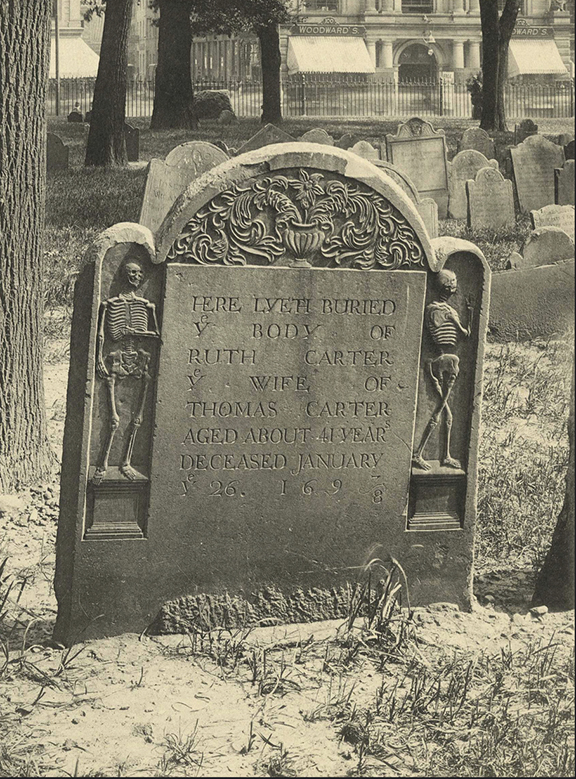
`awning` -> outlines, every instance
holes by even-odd
[[[290,36],[289,41],[287,59],[288,73],[374,73],[375,69],[363,39],[358,37],[306,36]]]
[[[511,38],[509,46],[508,76],[512,77],[524,74],[566,74],[567,70],[563,62],[555,42],[553,39],[532,40]]]
[[[98,69],[99,57],[82,38],[61,36],[59,42],[59,64],[60,78],[81,78],[96,77]],[[50,78],[55,78],[55,38],[52,36],[50,59]]]

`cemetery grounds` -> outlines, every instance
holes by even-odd
[[[10,497],[0,509],[0,776],[571,776],[574,772],[574,613],[530,612],[535,573],[543,561],[563,498],[568,449],[566,430],[574,333],[547,342],[487,344],[480,462],[474,610],[465,614],[449,604],[401,610],[394,596],[397,582],[378,561],[358,573],[347,620],[174,636],[127,635],[82,643],[65,650],[50,642],[57,607],[52,585],[68,357],[72,286],[86,247],[101,230],[119,221],[136,221],[144,184],[146,162],[118,171],[85,170],[81,167],[86,128],[54,120],[51,127],[71,148],[71,169],[49,176],[45,252],[46,349],[45,380],[50,439],[55,453],[54,480]],[[441,222],[441,234],[457,235],[476,242],[497,271],[529,232],[528,220],[520,219],[513,230],[475,233],[455,222]],[[320,125],[336,136],[349,131],[375,144],[396,128],[397,122],[291,122],[284,128],[294,136]],[[206,122],[193,138],[223,141],[236,148],[259,128],[255,120],[227,127]],[[165,156],[172,147],[192,138],[185,132],[155,133],[141,129],[141,160]],[[472,122],[434,122],[445,128],[451,157],[456,153],[456,139]],[[540,132],[552,135],[571,129],[566,121],[541,122]],[[510,134],[497,140],[500,146],[513,142]]]

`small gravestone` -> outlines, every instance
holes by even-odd
[[[364,140],[360,140],[353,146],[349,150],[354,153],[363,158],[372,161],[379,159],[379,153],[377,149],[373,147],[370,143]]]
[[[533,228],[537,229],[541,227],[551,226],[558,227],[568,234],[574,241],[575,235],[575,210],[574,205],[550,205],[538,210],[534,210],[530,212]]]
[[[167,156],[165,160],[153,159],[149,163],[139,220],[141,224],[156,232],[173,204],[191,182],[207,171],[227,160],[229,156],[219,148],[209,143],[201,141],[191,141],[175,147]]]
[[[68,168],[69,164],[69,148],[66,146],[58,135],[49,132],[47,135],[47,144],[46,165],[48,171],[64,170]]]
[[[338,148],[345,149],[349,149],[360,140],[355,134],[349,133],[345,133],[333,144]]]
[[[528,137],[538,133],[538,126],[530,119],[526,119],[515,125],[514,134],[514,144],[517,145],[523,142]]]
[[[575,163],[574,159],[568,159],[562,168],[554,169],[555,203],[559,205],[575,205]]]
[[[127,123],[125,125],[125,137],[127,158],[129,162],[137,162],[139,159],[140,131],[139,129]]]
[[[295,138],[276,126],[269,123],[262,128],[238,149],[237,156],[246,152],[255,150],[268,145],[284,142],[292,142],[296,140]]]
[[[575,143],[574,139],[567,143],[564,147],[565,157],[566,160],[574,160],[575,156]]]
[[[438,206],[436,202],[433,198],[426,197],[416,202],[416,207],[426,227],[428,234],[431,238],[438,238]]]
[[[319,128],[314,128],[301,135],[298,140],[303,142],[320,144],[332,146],[334,145],[334,139],[326,130]]]
[[[559,261],[574,258],[574,242],[566,232],[559,227],[542,227],[532,231],[524,243],[520,256],[516,256],[516,262],[512,263],[512,267],[533,267],[550,264]]]
[[[480,152],[472,149],[468,149],[458,153],[453,159],[449,168],[449,193],[448,214],[450,218],[465,220],[467,216],[466,182],[475,179],[477,172],[485,167],[498,168],[498,162],[494,159],[488,159]]]
[[[398,126],[396,135],[386,135],[387,158],[390,162],[405,172],[414,183],[420,195],[433,197],[438,204],[439,218],[444,220],[447,216],[448,194],[448,166],[445,134],[443,130],[436,131],[430,123],[417,117],[415,117]]]
[[[76,284],[62,474],[55,585],[59,609],[54,639],[63,642],[146,629],[174,632],[204,628],[335,618],[348,614],[350,587],[378,544],[402,566],[413,605],[447,600],[470,608],[483,344],[488,313],[489,268],[474,245],[457,239],[429,239],[412,203],[370,163],[339,149],[294,143],[266,147],[226,162],[191,185],[154,239],[149,229],[128,223],[113,226],[98,237]]]
[[[75,105],[72,111],[68,115],[66,120],[70,123],[83,123],[84,119],[83,115],[80,109],[79,105]]]
[[[562,148],[539,135],[532,135],[516,147],[511,149],[513,169],[520,209],[527,212],[554,203],[554,169],[561,167],[564,163],[564,152]]]
[[[487,159],[491,159],[495,158],[495,146],[494,142],[486,131],[480,128],[468,128],[463,134],[458,145],[458,150],[463,151],[468,149],[472,149],[478,151],[484,155]]]
[[[574,140],[574,133],[561,133],[556,140],[556,144],[565,147],[572,141]]]
[[[515,221],[514,199],[512,182],[504,177],[496,167],[485,167],[477,172],[474,181],[467,181],[468,217],[468,224],[474,230],[479,230],[484,228],[495,229],[514,225]]]
[[[218,117],[218,123],[221,125],[229,125],[237,122],[237,118],[233,111],[226,109],[222,111]]]

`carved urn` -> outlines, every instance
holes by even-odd
[[[294,254],[295,261],[299,263],[304,262],[308,264],[313,256],[321,247],[325,239],[325,234],[316,223],[301,223],[291,222],[285,229],[283,236],[283,240],[287,249]]]

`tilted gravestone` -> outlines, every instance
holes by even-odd
[[[515,125],[514,132],[514,144],[517,145],[523,142],[528,137],[538,134],[538,125],[534,123],[532,119],[525,119]]]
[[[533,230],[524,242],[520,253],[513,251],[508,262],[508,267],[516,269],[542,266],[560,261],[574,258],[575,245],[573,240],[561,227],[547,226]]]
[[[495,158],[495,146],[494,142],[486,131],[480,128],[468,128],[463,134],[458,145],[458,150],[461,151],[468,149],[473,149],[478,151],[484,155],[487,159],[491,159]]]
[[[190,183],[208,170],[229,159],[228,155],[218,147],[204,141],[191,141],[178,146],[169,153],[165,160],[153,159],[149,163],[139,221],[143,225],[156,232],[169,210]]]
[[[63,142],[59,136],[53,133],[47,132],[47,139],[46,166],[48,171],[63,170],[68,168],[69,164],[69,148]]]
[[[300,142],[321,144],[330,146],[334,146],[334,139],[326,130],[319,128],[314,128],[306,132],[299,138]]]
[[[347,612],[350,581],[374,554],[398,560],[406,573],[412,603],[447,601],[470,607],[482,358],[488,307],[489,271],[478,249],[464,240],[441,238],[431,243],[411,201],[370,163],[347,151],[296,142],[269,146],[225,162],[190,186],[155,237],[141,225],[117,224],[100,235],[77,282],[73,320],[55,585],[59,605],[55,639],[70,644],[81,630],[83,638],[146,629],[174,631],[276,620],[291,622],[337,617]]]
[[[350,133],[344,133],[334,144],[337,148],[348,149],[353,146],[360,140],[357,135]]]
[[[396,135],[386,135],[387,160],[403,170],[415,184],[420,195],[434,198],[438,205],[439,219],[445,219],[447,215],[448,193],[448,169],[446,141],[443,129],[436,132],[430,123],[417,117],[415,117],[398,126]]]
[[[380,156],[379,151],[368,142],[364,140],[360,140],[350,148],[350,152],[351,151],[362,157],[371,161],[378,160]]]
[[[124,126],[125,130],[125,137],[127,158],[129,162],[135,162],[139,161],[140,135],[140,129],[127,123]]]
[[[238,155],[261,148],[264,146],[274,144],[281,142],[292,142],[296,140],[295,138],[276,126],[269,123],[262,128],[239,148],[237,152]]]
[[[530,212],[533,229],[548,226],[552,226],[560,228],[574,240],[575,238],[575,226],[574,222],[575,216],[575,210],[574,205],[550,205],[538,210],[534,210]]]
[[[498,230],[503,227],[515,225],[515,216],[513,186],[511,180],[505,179],[496,167],[484,167],[477,172],[474,181],[467,181],[468,219],[468,225],[474,230],[486,228]]]
[[[415,204],[426,227],[428,233],[431,238],[436,238],[438,235],[438,207],[436,201],[432,198],[421,198],[416,188],[405,173],[390,163],[380,160],[370,160],[394,180]]]
[[[574,139],[569,141],[564,145],[565,159],[568,160],[574,160],[575,156],[575,143]]]
[[[554,179],[555,203],[559,205],[575,205],[575,163],[574,159],[568,159],[562,168],[558,168],[554,170]]]
[[[522,211],[529,211],[554,203],[554,169],[561,167],[564,163],[564,150],[540,135],[531,135],[517,147],[511,149],[512,163],[518,198],[519,206]]]
[[[449,165],[449,191],[448,214],[450,218],[465,220],[467,215],[466,181],[474,180],[478,171],[486,167],[498,169],[498,162],[494,159],[489,160],[478,151],[469,149],[458,153]]]

